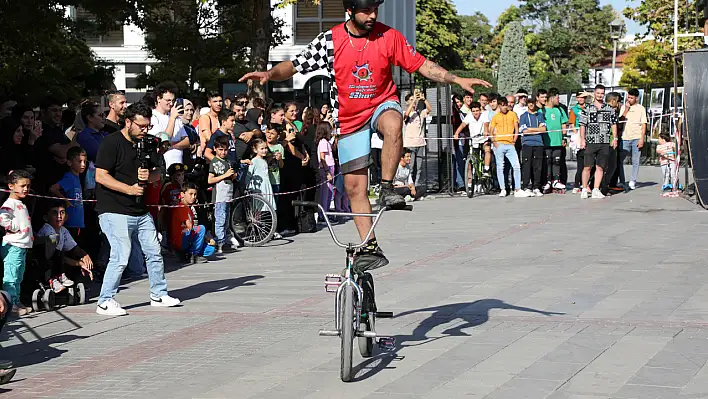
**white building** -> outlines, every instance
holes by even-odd
[[[115,75],[114,82],[116,89],[125,91],[129,102],[137,101],[143,96],[144,92],[136,88],[136,78],[138,74],[149,71],[150,65],[157,61],[150,58],[145,48],[144,33],[134,25],[127,25],[105,36],[88,39],[88,43],[98,57],[107,61],[115,66]],[[320,5],[314,5],[308,0],[298,0],[297,4],[274,10],[274,15],[286,21],[282,31],[288,38],[283,44],[271,50],[269,59],[272,64],[290,59],[304,49],[306,45],[320,33],[344,21],[346,15],[342,8],[342,0],[321,0]],[[313,105],[325,102],[329,95],[329,81],[324,70],[304,76],[298,75],[289,81],[270,84],[269,93],[276,102],[298,100]],[[415,0],[389,0],[383,4],[380,10],[379,20],[401,31],[414,46],[415,44]],[[222,82],[222,94],[229,95],[244,91],[245,86],[236,82]],[[405,73],[398,77],[404,83],[408,82],[409,77]],[[280,1],[271,0],[274,7]],[[74,17],[77,11],[72,10]]]

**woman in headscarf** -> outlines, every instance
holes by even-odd
[[[21,122],[24,134],[23,143],[32,146],[41,135],[42,131],[40,122],[35,120],[35,114],[32,108],[25,104],[18,104],[12,109],[11,118]]]
[[[0,125],[0,138],[1,146],[0,150],[4,154],[0,159],[0,175],[3,177],[7,175],[10,170],[23,169],[33,174],[37,173],[35,169],[32,165],[33,150],[34,146],[23,144],[24,135],[25,136],[22,122],[12,117],[2,118]]]
[[[249,128],[253,127],[263,131],[265,126],[263,122],[263,110],[256,108],[252,108],[247,111],[245,118],[248,124],[249,124]]]

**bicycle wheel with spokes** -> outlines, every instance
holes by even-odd
[[[340,319],[341,357],[340,377],[343,382],[350,382],[352,377],[353,340],[354,336],[354,291],[352,286],[348,285],[343,290],[340,300]]]
[[[464,181],[467,197],[471,199],[474,195],[475,183],[472,181],[475,174],[474,168],[475,168],[473,155],[470,153],[465,164],[465,174]],[[473,173],[470,176],[470,170]]]
[[[270,202],[265,196],[258,194],[252,194],[239,201],[232,215],[232,225],[234,228],[234,234],[240,238],[244,245],[253,247],[263,245],[272,239],[277,229],[277,214],[275,209]],[[243,225],[242,231],[237,231],[236,226]]]
[[[363,296],[361,307],[361,321],[359,331],[362,332],[364,331],[375,332],[375,314],[376,310],[373,295],[374,295],[373,278],[369,273],[364,273],[359,279],[358,283],[362,290]],[[373,356],[374,344],[374,338],[358,337],[358,344],[361,356],[367,358]]]

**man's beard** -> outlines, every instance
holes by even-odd
[[[373,29],[373,24],[370,26],[365,23],[361,23],[357,21],[355,17],[352,16],[351,20],[357,29],[362,30],[360,31],[371,32]],[[367,21],[365,22],[370,22],[368,21]],[[372,22],[377,22],[375,21],[374,21]]]

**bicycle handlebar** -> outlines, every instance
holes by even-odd
[[[389,206],[381,208],[377,213],[369,214],[353,213],[331,212],[327,212],[319,203],[310,201],[302,201],[295,200],[291,203],[295,207],[301,207],[319,209],[323,216],[331,236],[336,245],[342,248],[352,248],[357,249],[365,246],[369,240],[384,211],[397,210],[413,211],[413,207],[409,204],[402,208],[392,208]],[[361,217],[369,217],[374,219],[372,225],[363,241],[359,244],[345,244],[339,241],[335,234],[328,217],[329,215],[336,216]]]

